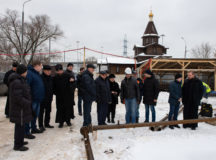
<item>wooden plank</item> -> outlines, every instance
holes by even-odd
[[[201,72],[215,72],[215,69],[151,69],[154,71],[168,71],[166,72],[171,71],[180,71],[178,72],[183,71],[188,71]]]

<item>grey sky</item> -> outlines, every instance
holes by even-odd
[[[123,42],[124,34],[127,34],[128,40],[128,51],[130,55],[134,54],[132,49],[135,44],[142,44],[141,37],[149,20],[148,16],[151,6],[153,11],[155,24],[159,35],[165,34],[164,43],[169,49],[167,54],[176,57],[183,57],[184,53],[184,43],[181,37],[185,37],[189,49],[204,42],[208,42],[212,45],[216,47],[216,43],[215,39],[216,35],[216,1],[214,0],[142,0],[33,0],[25,6],[26,20],[29,15],[46,14],[51,17],[52,23],[59,24],[64,33],[65,37],[51,46],[59,50],[77,47],[76,42],[78,39],[80,42],[80,46],[86,46],[94,49],[101,50],[101,46],[103,46],[103,51],[106,52],[122,55],[123,49]],[[23,0],[0,0],[0,13],[3,14],[7,8],[11,9],[15,9],[21,12]],[[90,51],[88,55],[93,55]]]

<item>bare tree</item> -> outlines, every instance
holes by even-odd
[[[97,63],[97,58],[93,56],[86,58],[86,63]]]
[[[212,46],[208,43],[203,43],[199,46],[197,46],[191,50],[192,54],[193,57],[198,58],[208,58],[212,57],[214,51]]]
[[[7,10],[5,15],[4,18],[0,19],[0,50],[1,50],[8,54],[7,57],[12,60],[16,60],[20,62],[22,61],[26,64],[27,64],[31,63],[35,54],[38,49],[39,48],[43,46],[44,42],[48,40],[49,38],[56,39],[64,35],[63,34],[63,33],[58,26],[59,25],[52,25],[50,21],[50,18],[46,15],[38,15],[34,17],[29,16],[29,21],[25,22],[24,27],[24,32],[23,47],[22,49],[21,36],[22,30],[22,26],[18,12],[13,10]]]

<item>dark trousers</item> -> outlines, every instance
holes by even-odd
[[[108,111],[108,104],[106,103],[98,103],[97,106],[97,111],[98,121],[98,125],[104,125],[105,123],[106,118]]]
[[[9,95],[7,95],[7,98],[5,108],[5,115],[8,116],[9,116]]]
[[[25,125],[15,124],[14,140],[14,147],[18,148],[23,146],[24,139],[25,129]]]
[[[190,104],[184,104],[183,116],[184,120],[194,119],[198,119],[198,105]],[[190,128],[194,128],[198,127],[198,123],[194,123],[192,124],[183,124],[184,129],[185,128],[189,127]]]
[[[180,104],[178,103],[174,104],[170,104],[170,109],[168,119],[169,121],[173,120],[177,120],[179,110]]]
[[[40,107],[39,120],[39,127],[44,127],[45,124],[45,126],[49,125],[50,121],[51,106],[51,103],[53,102],[48,102],[46,103],[41,103]],[[45,114],[45,119],[44,116],[44,112]]]
[[[83,126],[87,126],[91,124],[91,111],[92,101],[85,101],[84,99],[83,112],[84,110],[83,117],[84,119]]]
[[[110,120],[110,116],[111,114],[111,119],[114,120],[116,111],[116,104],[109,104],[108,107],[108,112],[107,116],[108,120]]]
[[[78,113],[81,114],[82,114],[82,105],[83,97],[80,95],[78,95]]]

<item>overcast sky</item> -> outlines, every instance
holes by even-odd
[[[175,57],[184,57],[184,42],[180,37],[185,37],[189,52],[191,48],[204,42],[208,42],[216,48],[216,43],[215,39],[216,35],[216,0],[133,0],[33,0],[25,5],[25,15],[26,19],[29,15],[46,14],[50,16],[53,24],[59,24],[60,28],[64,31],[64,38],[53,44],[52,47],[58,50],[62,50],[70,48],[77,48],[76,41],[80,41],[80,46],[85,46],[93,49],[102,50],[105,52],[123,55],[123,44],[124,34],[127,34],[128,44],[128,51],[129,55],[133,55],[133,47],[135,43],[141,45],[142,42],[141,37],[143,34],[149,19],[148,15],[152,7],[154,17],[153,19],[159,35],[165,34],[164,42],[165,46],[169,48],[168,55]],[[24,0],[0,0],[0,14],[4,14],[7,8],[17,10],[21,13],[22,7]]]

